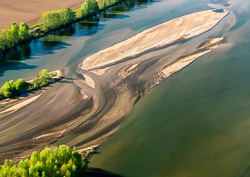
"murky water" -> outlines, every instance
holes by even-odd
[[[236,24],[230,31],[225,33],[227,46],[201,58],[183,70],[177,73],[140,100],[126,120],[121,128],[105,143],[98,150],[98,154],[94,155],[90,162],[90,166],[94,168],[99,168],[114,174],[125,176],[142,176],[155,177],[159,176],[176,177],[239,177],[237,176],[246,177],[250,175],[249,167],[250,163],[250,111],[249,107],[250,103],[250,51],[249,14],[250,2],[241,0],[232,0],[230,8],[235,13],[238,20]]]

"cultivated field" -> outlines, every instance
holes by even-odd
[[[44,1],[38,0],[0,0],[0,29],[7,28],[9,28],[12,21],[18,23],[22,22],[26,22],[30,25],[36,23],[39,19],[41,16],[43,12],[60,9],[65,7],[76,8],[80,6],[84,1],[85,0],[42,0]]]

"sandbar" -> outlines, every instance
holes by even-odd
[[[155,48],[159,48],[178,41],[184,40],[201,34],[211,29],[223,19],[228,13],[227,11],[221,12],[215,12],[215,10],[207,10],[203,11],[197,12],[190,14],[171,20],[148,29],[122,42],[100,51],[84,59],[81,68],[85,70],[105,68],[106,67],[116,63],[138,55],[144,52],[151,50]]]

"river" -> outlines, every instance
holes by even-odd
[[[98,153],[91,158],[89,166],[94,170],[100,169],[114,175],[137,177],[144,176],[192,177],[196,176],[203,177],[245,177],[250,175],[248,168],[250,161],[250,142],[248,142],[250,133],[249,109],[250,99],[249,92],[250,62],[249,57],[250,35],[249,30],[250,24],[248,19],[249,15],[250,2],[242,0],[232,0],[228,9],[235,14],[238,23],[232,28],[227,21],[232,20],[230,15],[212,30],[200,36],[193,38],[182,45],[181,48],[186,49],[199,40],[213,36],[225,36],[225,46],[209,54],[202,57],[181,71],[175,74],[144,96],[136,105],[133,110],[123,123],[120,129],[113,135],[98,149]],[[80,79],[76,71],[84,57],[124,40],[143,30],[163,22],[192,12],[209,9],[207,4],[221,2],[214,0],[162,0],[158,1],[138,1],[133,5],[124,5],[95,19],[96,22],[85,20],[60,31],[34,41],[29,45],[24,45],[2,57],[0,71],[1,75],[0,84],[11,79],[15,80],[21,77],[28,79],[33,78],[41,69],[46,68],[50,70],[63,69],[67,78]],[[14,116],[6,126],[12,126],[8,130],[0,126],[2,140],[0,147],[6,147],[11,143],[26,139],[35,133],[37,134],[46,128],[33,121],[47,123],[57,116],[49,112],[38,119],[21,114]],[[28,133],[18,132],[18,126],[26,126],[28,121],[38,130],[28,132],[30,126],[26,128]],[[60,91],[53,102],[64,101],[59,95]],[[73,100],[67,104],[79,105],[80,101]],[[19,123],[15,124],[22,116],[26,118]],[[59,124],[58,120],[49,126],[53,126]],[[46,97],[52,96],[48,94],[42,99],[46,102]],[[12,131],[13,135],[7,132]]]
[[[249,107],[250,101],[250,96],[249,92],[250,88],[250,62],[249,58],[250,54],[249,11],[250,5],[249,1],[233,0],[229,8],[236,14],[237,22],[235,26],[225,34],[229,47],[226,49],[217,51],[202,57],[183,70],[177,73],[152,91],[140,100],[121,127],[111,138],[98,149],[98,154],[94,155],[90,161],[90,166],[94,168],[99,168],[114,174],[125,176],[164,177],[193,177],[197,176],[202,177],[246,177],[250,175],[249,167],[250,163],[250,118],[249,120],[250,111]]]

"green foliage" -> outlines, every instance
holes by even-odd
[[[7,98],[19,95],[22,93],[24,93],[28,87],[28,83],[22,79],[18,79],[15,83],[13,80],[9,80],[11,81],[5,83],[0,90],[0,96],[1,94],[0,98],[2,98],[3,100],[4,97]]]
[[[11,48],[18,44],[18,43],[31,37],[30,33],[29,32],[29,27],[26,23],[22,22],[22,24],[21,22],[18,28],[18,25],[16,23],[12,23],[10,29],[3,29],[0,33],[0,50],[4,51],[5,50],[9,48]]]
[[[6,98],[15,97],[13,96],[18,96],[23,93],[27,93],[28,92],[42,87],[54,82],[54,79],[61,79],[62,77],[61,71],[58,72],[58,74],[54,73],[49,73],[48,70],[44,69],[39,73],[39,76],[29,83],[23,80],[24,79],[18,79],[15,83],[13,80],[9,80],[11,81],[5,83],[0,90],[0,100]]]
[[[23,40],[30,38],[31,36],[29,32],[29,27],[26,23],[22,22],[21,24],[20,22],[19,29],[19,37],[22,41]]]
[[[41,27],[39,28],[43,31],[46,31],[57,28],[61,26],[69,23],[75,20],[76,19],[75,12],[73,12],[70,8],[67,8],[59,10],[56,11],[46,12],[42,14],[41,23]]]
[[[47,84],[51,83],[53,75],[52,73],[48,73],[48,70],[44,69],[39,73],[39,76],[31,82],[31,84],[29,88],[31,90],[37,89],[44,86],[49,85]]]
[[[42,35],[46,32],[60,27],[75,21],[78,18],[82,18],[91,15],[95,15],[99,12],[100,8],[102,10],[122,0],[99,0],[98,2],[95,0],[85,0],[85,1],[79,9],[75,10],[68,8],[61,9],[56,11],[52,11],[43,13],[40,21],[37,25],[37,29],[32,31],[32,35],[29,31],[30,29],[29,27],[26,23],[22,22],[19,26],[15,23],[12,23],[10,29],[3,29],[0,33],[0,52],[11,48],[19,44],[19,43],[29,39],[33,37],[38,37]]]
[[[82,8],[78,9],[77,13],[76,11],[77,18],[81,18],[89,15],[96,14],[99,12],[99,8],[98,4],[96,0],[85,0],[85,1],[81,7]]]
[[[86,162],[76,150],[75,148],[73,151],[66,145],[61,145],[58,147],[45,148],[39,153],[33,152],[30,158],[20,162],[16,165],[10,160],[5,161],[4,165],[0,166],[0,177],[77,177],[82,176],[87,166]]]
[[[103,0],[101,5],[101,9],[104,9],[110,6],[111,6],[116,3],[120,1],[121,0]]]

